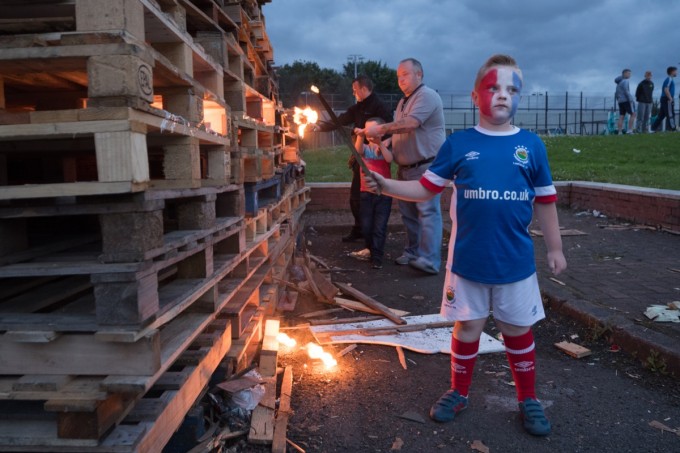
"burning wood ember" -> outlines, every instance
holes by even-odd
[[[337,365],[337,360],[328,352],[324,351],[322,347],[314,343],[309,342],[305,347],[310,358],[315,359],[320,359],[324,364],[327,370]]]
[[[294,348],[297,344],[296,340],[290,337],[286,334],[281,332],[276,337],[278,342],[283,345],[290,349]]]
[[[305,130],[308,124],[313,124],[317,123],[318,119],[318,112],[317,112],[309,107],[302,109],[294,106],[294,113],[293,120],[298,126],[298,134],[300,138],[304,138]]]

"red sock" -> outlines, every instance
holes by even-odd
[[[514,337],[504,336],[505,347],[507,356],[515,383],[518,400],[521,402],[528,398],[536,399],[535,384],[535,345],[532,331],[530,330],[522,335]]]
[[[467,397],[478,352],[479,346],[479,338],[476,342],[468,343],[460,341],[452,336],[451,351],[451,361],[452,389],[457,390],[463,396]]]

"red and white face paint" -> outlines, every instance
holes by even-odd
[[[494,125],[502,125],[510,121],[514,115],[518,107],[521,95],[522,81],[518,73],[510,67],[502,66],[491,68],[484,76],[481,80],[475,91],[475,101],[480,110],[480,113],[486,121]]]

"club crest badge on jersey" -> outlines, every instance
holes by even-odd
[[[515,147],[514,157],[515,161],[515,165],[519,165],[525,168],[529,160],[529,152],[523,145],[519,145]]]
[[[450,286],[446,288],[446,292],[445,293],[447,302],[451,305],[455,303],[455,299],[456,297],[454,288]]]

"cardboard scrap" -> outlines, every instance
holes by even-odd
[[[673,302],[667,305],[652,305],[648,307],[644,313],[646,317],[656,322],[680,322],[680,310],[675,306],[676,302]]]
[[[571,356],[575,358],[580,358],[591,355],[592,351],[582,346],[572,342],[563,341],[555,344],[556,347]]]

